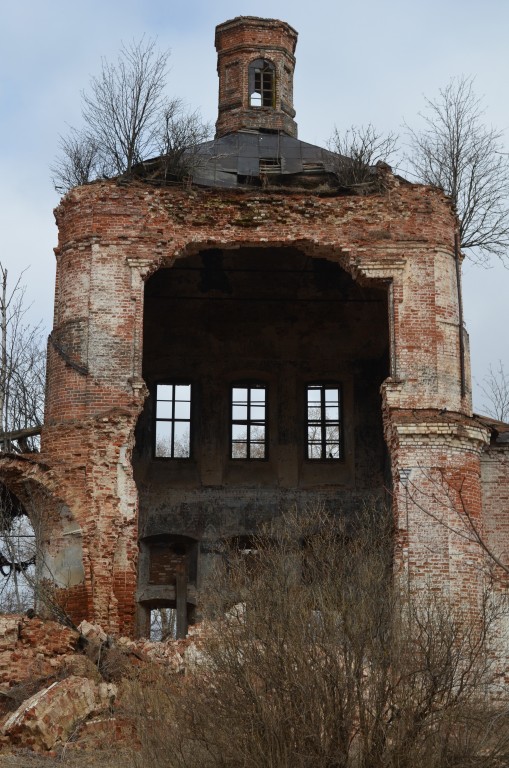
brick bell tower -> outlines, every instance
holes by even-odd
[[[224,22],[216,27],[215,44],[218,54],[219,98],[219,113],[216,125],[216,138],[241,130],[268,132],[279,132],[297,138],[297,127],[293,105],[293,81],[297,32],[287,23],[277,20],[246,16]]]

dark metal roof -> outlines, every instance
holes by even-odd
[[[500,421],[488,416],[474,414],[474,418],[478,420],[481,424],[489,429],[491,434],[491,442],[498,444],[505,444],[509,446],[509,424]]]
[[[192,174],[194,184],[232,188],[249,184],[250,180],[265,176],[270,177],[303,174],[326,174],[334,172],[334,162],[337,156],[322,148],[279,133],[238,131],[202,144],[196,148],[196,165]]]

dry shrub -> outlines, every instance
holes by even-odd
[[[493,768],[509,764],[509,727],[506,696],[493,701],[489,638],[496,615],[495,606],[487,599],[478,620],[431,594],[406,602],[393,585],[391,555],[393,547],[390,515],[378,509],[366,510],[348,525],[319,510],[309,515],[292,514],[258,534],[250,552],[225,551],[205,597],[213,619],[206,646],[206,663],[189,675],[133,681],[125,701],[135,707],[141,747],[132,764],[162,768],[234,767],[255,768],[447,768],[454,766]]]

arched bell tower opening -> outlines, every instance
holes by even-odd
[[[249,82],[249,105],[252,107],[275,107],[275,69],[272,63],[263,59],[255,59],[249,66],[248,76]]]
[[[171,268],[161,268],[146,281],[143,340],[143,376],[150,393],[138,425],[133,464],[139,495],[140,560],[138,594],[141,633],[148,634],[149,611],[163,607],[180,611],[179,630],[201,612],[196,596],[217,553],[219,540],[252,536],[261,524],[289,510],[324,506],[335,514],[347,516],[367,501],[376,503],[384,498],[386,462],[382,428],[380,385],[389,374],[389,341],[386,285],[360,285],[327,253],[311,256],[297,247],[244,247],[230,249],[210,248],[177,260]]]

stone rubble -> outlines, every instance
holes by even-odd
[[[103,683],[98,686],[87,678],[72,676],[64,680],[55,682],[48,687],[38,692],[27,700],[13,713],[6,720],[0,730],[0,735],[6,744],[27,746],[36,751],[51,750],[56,744],[66,742],[80,723],[91,714],[102,712],[110,706],[116,695],[116,685]]]
[[[112,650],[119,655],[126,665],[122,668],[135,674],[137,667],[156,663],[174,674],[191,672],[206,661],[201,645],[206,624],[191,627],[186,639],[155,642],[144,639],[134,640],[124,637],[114,640],[100,626],[84,620],[76,632],[52,621],[18,615],[0,615],[0,693],[7,704],[19,701],[25,691],[30,692],[16,709],[0,717],[0,748],[25,748],[44,753],[63,745],[91,748],[100,748],[113,742],[132,742],[136,737],[133,723],[115,708],[119,686],[103,679],[99,662]]]

